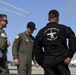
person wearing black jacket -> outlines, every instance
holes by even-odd
[[[48,18],[49,22],[46,26],[41,29],[36,36],[35,41],[34,48],[36,61],[37,61],[39,65],[43,67],[44,71],[44,75],[71,75],[68,65],[71,61],[71,59],[72,59],[76,49],[75,46],[75,35],[71,28],[66,26],[62,24],[58,24],[59,18],[59,12],[56,10],[51,10],[48,14]],[[68,38],[68,42],[67,44],[67,40]]]

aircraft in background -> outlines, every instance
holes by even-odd
[[[71,66],[76,66],[76,59],[72,59],[70,63]]]

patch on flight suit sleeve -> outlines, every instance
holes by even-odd
[[[6,37],[6,34],[5,33],[1,33],[2,38],[3,37]]]
[[[17,39],[19,38],[19,35],[18,35],[14,38]]]

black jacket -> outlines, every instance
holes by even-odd
[[[74,54],[76,49],[75,46],[75,35],[73,31],[72,32],[71,28],[64,25],[58,24],[54,22],[50,23],[49,23],[43,28],[39,31],[35,39],[35,46],[34,44],[35,56],[37,61],[42,67],[42,65],[47,66],[51,65],[49,66],[51,66],[56,64],[62,61],[64,61],[65,58],[68,57],[72,58]],[[68,42],[67,44],[67,40],[68,38]]]

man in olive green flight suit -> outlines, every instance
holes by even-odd
[[[0,55],[1,53],[0,58],[0,75],[7,75],[6,67],[6,63],[5,63],[7,56],[6,58],[7,54],[7,48],[10,44],[11,43],[7,40],[7,36],[4,30],[3,29],[4,27],[5,29],[8,23],[7,19],[7,15],[3,14],[0,14]]]
[[[31,70],[32,62],[31,64],[32,60],[32,54],[34,41],[34,37],[31,35],[34,31],[36,28],[35,29],[35,24],[33,22],[29,22],[27,25],[26,31],[21,33],[16,36],[14,42],[13,41],[12,52],[15,66],[16,65],[17,65],[18,73],[18,75],[31,75]]]

